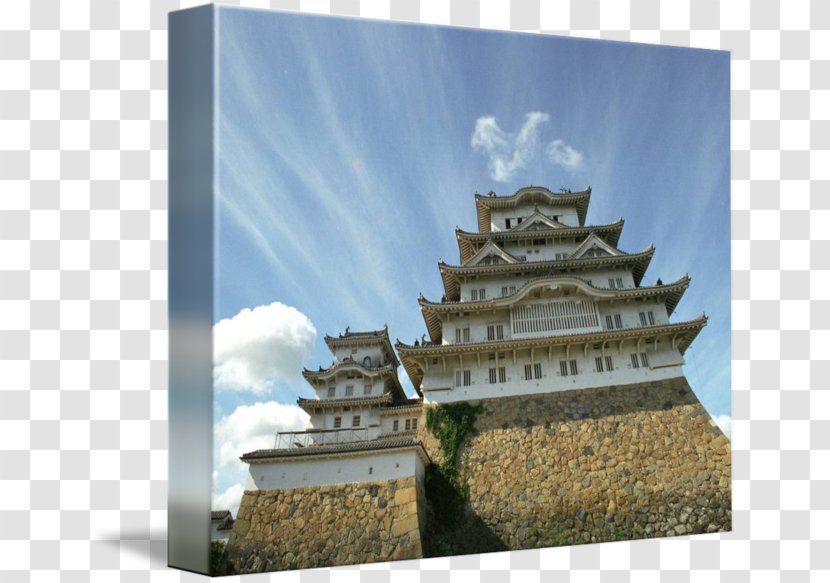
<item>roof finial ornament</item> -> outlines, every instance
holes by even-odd
[[[345,334],[348,334],[350,330],[350,326],[347,326],[345,330]]]
[[[497,196],[496,195],[496,193],[492,190],[491,189],[488,193],[488,196],[493,197]]]

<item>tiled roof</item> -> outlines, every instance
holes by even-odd
[[[232,514],[229,510],[221,510],[217,511],[211,511],[211,521],[221,521],[219,525],[217,526],[217,530],[228,530],[232,529],[234,522]]]
[[[314,446],[302,448],[282,449],[263,449],[243,454],[240,459],[244,461],[249,461],[274,458],[287,458],[353,452],[389,449],[414,446],[421,446],[420,441],[412,435],[388,438],[381,438],[363,441]]]

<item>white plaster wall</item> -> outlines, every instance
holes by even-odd
[[[273,462],[249,464],[249,477],[247,489],[267,490],[368,481],[376,481],[414,476],[423,481],[424,471],[423,461],[414,450],[392,451],[369,452],[341,457],[273,460]]]
[[[220,521],[211,521],[211,540],[220,540],[227,541],[230,537],[231,530],[218,530],[218,526],[220,523]]]
[[[365,357],[370,357],[372,367],[377,367],[381,361],[382,357],[382,348],[373,346],[361,346],[356,348],[344,347],[338,347],[335,351],[334,356],[336,362],[340,362],[349,357],[362,364]]]
[[[397,419],[399,423],[397,432],[402,432],[406,431],[405,426],[406,419],[418,419],[418,424],[421,423],[420,418],[421,414],[420,411],[412,411],[407,413],[402,413],[394,415],[387,413],[381,417],[381,432],[385,434],[388,433],[394,433],[394,421]]]
[[[508,287],[508,295],[510,286],[515,286],[517,290],[530,279],[538,277],[544,274],[541,272],[533,276],[487,276],[460,282],[460,298],[462,302],[471,300],[471,290],[484,288],[486,292],[486,299],[502,297],[502,287]],[[603,269],[587,272],[575,272],[567,274],[587,280],[595,287],[603,289],[610,289],[608,278],[621,278],[624,289],[636,288],[631,269],[620,269]],[[534,256],[534,261],[538,260]]]
[[[503,209],[495,209],[491,210],[491,231],[502,231],[507,230],[505,222],[505,218],[512,218],[511,227],[517,224],[516,218],[520,217],[524,220],[535,212],[537,204],[531,203],[522,203],[513,208]],[[575,207],[553,206],[549,206],[542,204],[538,204],[538,210],[543,214],[549,217],[557,216],[559,222],[569,226],[579,226],[578,214]]]
[[[333,377],[326,380],[320,385],[314,387],[318,397],[321,399],[336,398],[347,398],[346,392],[349,385],[353,386],[353,397],[374,396],[382,396],[384,389],[385,379],[378,375],[373,377],[365,376],[357,370],[354,369],[349,371],[343,371],[338,373]],[[329,397],[328,390],[330,386],[334,386],[335,392],[333,397]],[[371,392],[367,395],[364,390],[367,384],[371,384]]]
[[[512,335],[510,309],[500,309],[495,311],[481,312],[473,312],[463,316],[445,314],[442,333],[442,344],[456,344],[456,330],[466,328],[470,329],[469,343],[482,342],[487,341],[487,325],[503,324],[504,340],[537,336],[550,336],[551,332],[540,332],[535,334]],[[623,328],[638,328],[642,326],[639,316],[640,311],[647,315],[650,310],[654,316],[654,325],[666,324],[670,322],[664,303],[657,298],[643,302],[627,302],[623,300],[607,301],[596,301],[600,317],[598,330],[605,329],[605,316],[619,314],[622,320]],[[591,300],[590,296],[574,295],[573,300]],[[589,329],[580,329],[584,331]]]
[[[426,402],[446,402],[479,398],[538,393],[617,384],[625,384],[670,378],[682,375],[683,356],[664,338],[655,345],[642,343],[639,352],[647,352],[650,367],[633,368],[630,354],[637,351],[635,341],[625,341],[620,351],[618,343],[606,347],[604,352],[600,349],[589,348],[586,355],[583,348],[572,349],[568,355],[563,347],[553,349],[549,360],[547,349],[536,350],[532,359],[529,350],[518,351],[515,364],[511,352],[505,351],[498,360],[490,360],[491,353],[481,354],[481,366],[475,355],[465,355],[460,362],[458,357],[448,358],[445,369],[440,360],[437,365],[431,364],[423,379],[422,385]],[[524,380],[524,364],[538,363],[542,365],[542,379]],[[612,356],[614,371],[596,372],[595,356]],[[577,360],[578,375],[560,376],[560,360]],[[489,368],[506,367],[507,382],[491,384],[489,380]],[[455,387],[455,371],[467,369],[471,371],[471,385]]]

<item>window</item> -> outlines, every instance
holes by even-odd
[[[532,380],[532,365],[528,364],[527,363],[524,367],[525,380]]]
[[[621,278],[616,278],[616,282],[618,290],[619,289],[623,289],[623,283]]]
[[[508,288],[507,286],[503,286],[501,289],[501,293],[502,297],[504,297],[508,295]]]
[[[480,300],[484,300],[486,296],[486,291],[484,288],[480,288],[482,289],[479,289],[479,298]]]
[[[331,386],[332,387],[328,387],[327,395],[329,399],[335,397],[335,387]]]
[[[595,357],[595,360],[596,372],[604,372],[603,360],[602,357]]]
[[[540,379],[542,376],[542,368],[540,363],[535,363],[534,366],[534,375],[536,379]]]
[[[630,355],[631,359],[631,364],[632,368],[639,368],[640,366],[638,356],[635,352]]]
[[[510,218],[506,218],[505,221],[505,225],[507,229],[510,229],[511,227],[511,220]]]
[[[470,340],[470,327],[464,328],[457,328],[455,332],[456,334],[456,343],[468,343]]]
[[[478,299],[478,290],[476,289],[472,289],[471,292],[471,300],[473,301],[477,301]]]
[[[415,430],[417,429],[418,425],[418,420],[417,418],[413,418],[412,421],[412,429]]]
[[[514,294],[516,291],[516,286],[510,286],[509,290],[510,292],[510,294]]]
[[[506,367],[500,367],[496,368],[489,368],[489,381],[491,384],[500,383],[506,383]]]
[[[640,353],[640,357],[641,363],[643,367],[649,367],[649,363],[647,355],[645,352],[641,352],[643,353]]]
[[[487,325],[487,338],[489,341],[496,340],[496,339],[500,340],[504,338],[504,328],[502,324],[497,324],[493,325]]]
[[[456,381],[455,386],[470,386],[471,382],[471,370],[455,370]]]
[[[621,315],[619,314],[615,314],[614,317],[616,328],[620,329],[623,327],[622,322]]]
[[[612,357],[610,356],[606,356],[605,359],[606,370],[610,372],[614,370],[613,365]]]
[[[336,429],[342,428],[341,427],[342,420],[340,416],[336,416],[334,419],[334,422],[333,427]]]
[[[535,239],[532,241],[532,245],[535,246],[543,246],[546,244],[546,240],[544,239]]]
[[[354,385],[347,385],[345,391],[345,395],[348,396],[352,396],[354,392]]]
[[[393,431],[399,431],[399,419],[398,421],[397,419],[393,421]]]
[[[408,431],[411,429],[411,421],[410,419],[406,419],[405,422],[405,430]]]
[[[563,376],[568,376],[568,372],[567,361],[565,360],[560,360],[560,375]]]
[[[524,219],[520,217],[518,218],[517,219],[517,224],[521,224],[523,220]]]
[[[367,368],[371,367],[372,362],[371,361],[371,357],[367,356],[363,359],[363,365],[366,369]]]
[[[615,289],[616,286],[615,281],[613,278],[609,278],[608,280],[609,286],[611,289]]]
[[[641,326],[646,326],[647,322],[646,315],[644,312],[639,312],[639,317]]]
[[[655,323],[654,313],[651,311],[650,311],[647,313],[649,324],[653,326]]]
[[[352,427],[358,427],[360,424],[360,415],[354,415],[352,421]]]
[[[577,375],[578,373],[577,362],[574,358],[569,361],[570,365],[570,371],[571,375]]]
[[[613,324],[613,320],[611,315],[606,315],[605,317],[606,325],[606,329],[610,330],[614,328]]]
[[[370,395],[372,391],[372,385],[371,383],[367,383],[365,384],[364,385],[364,395]]]

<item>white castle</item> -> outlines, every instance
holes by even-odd
[[[596,226],[584,225],[592,190],[552,192],[544,187],[526,187],[509,196],[475,195],[479,232],[456,231],[460,255],[459,266],[438,262],[445,293],[439,302],[418,298],[429,336],[408,345],[398,341],[395,347],[419,397],[407,399],[397,377],[399,362],[386,330],[346,333],[324,339],[333,356],[332,366],[303,374],[316,393],[315,399],[298,399],[298,404],[311,415],[309,430],[278,434],[273,448],[244,454],[241,459],[250,464],[249,491],[389,479],[414,476],[421,482],[429,457],[416,436],[423,403],[446,403],[635,383],[683,377],[684,353],[706,323],[706,315],[685,322],[670,323],[670,317],[691,281],[687,275],[671,283],[640,286],[655,250],[653,246],[633,254],[616,248],[625,221]]]
[[[607,225],[585,226],[585,220],[592,190],[554,193],[543,187],[526,187],[509,196],[475,194],[478,233],[455,229],[460,253],[460,265],[438,262],[445,293],[439,302],[418,298],[430,338],[426,343],[395,344],[408,375],[427,401],[441,403],[643,382],[682,376],[683,354],[706,323],[705,314],[691,321],[672,323],[669,319],[691,280],[687,275],[672,283],[640,286],[654,252],[653,246],[636,253],[625,253],[616,247],[625,221],[621,219]]]

